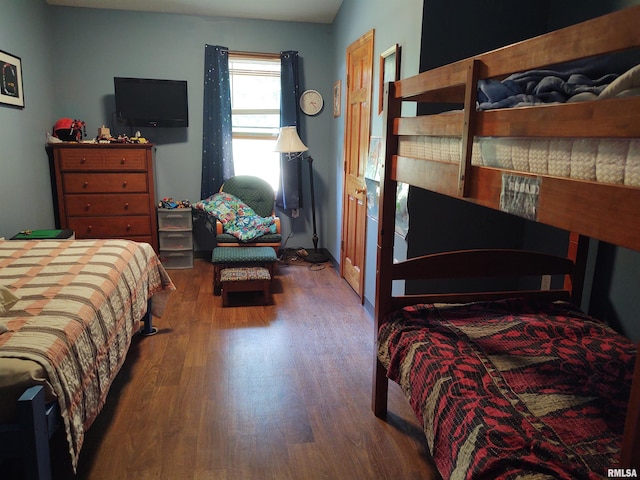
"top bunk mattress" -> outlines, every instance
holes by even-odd
[[[605,183],[640,187],[640,139],[634,138],[535,138],[513,137],[475,137],[473,142],[472,165],[493,167],[538,175],[546,175]],[[459,164],[462,157],[462,139],[458,137],[421,135],[399,137],[398,154],[402,156]]]
[[[640,186],[640,138],[597,135],[588,123],[589,117],[587,111],[585,119],[570,117],[565,122],[583,122],[585,126],[574,136],[552,137],[554,133],[526,137],[510,136],[493,137],[477,135],[473,141],[472,165],[491,167],[538,175],[544,175],[636,187]],[[557,68],[536,70],[514,74],[504,80],[479,80],[477,107],[478,111],[498,109],[508,110],[539,105],[592,102],[640,95],[640,50],[570,63]],[[399,137],[398,155],[458,164],[463,157],[461,136],[404,135]],[[604,122],[615,123],[615,119],[608,118]]]

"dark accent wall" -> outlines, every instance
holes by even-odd
[[[640,3],[640,0],[564,0],[560,2],[548,0],[518,4],[508,0],[489,0],[482,2],[471,0],[451,0],[446,2],[424,0],[420,72],[432,68],[583,21]],[[409,196],[410,231],[407,237],[409,257],[452,249],[482,247],[486,245],[518,248],[522,247],[557,254],[564,254],[568,232],[514,217],[412,187]],[[601,243],[598,248],[589,312],[611,324],[634,340],[640,339],[640,326],[637,321],[640,302],[637,292],[640,276],[640,253]],[[443,282],[438,283],[412,282],[407,285],[407,293],[417,293],[422,291],[463,288],[469,286]],[[429,109],[419,105],[419,113],[432,113],[451,106],[435,106]]]
[[[506,0],[492,0],[481,2],[470,0],[455,0],[444,2],[433,0],[424,1],[420,72],[547,32],[548,1],[541,2],[536,8],[523,12],[522,5],[515,8],[513,2]],[[488,247],[521,248],[527,225],[525,220],[420,189],[411,187],[408,204],[411,228],[407,237],[409,257],[449,250]],[[468,281],[408,282],[406,287],[407,293],[417,293],[423,291],[447,291],[487,287],[487,280]],[[453,105],[420,105],[418,112],[424,114],[460,107]],[[508,288],[512,280],[490,282],[491,288]]]
[[[472,0],[450,0],[446,2],[435,0],[424,0],[422,42],[420,72],[538,35],[547,31],[549,8],[549,0],[535,2],[535,7],[515,3],[511,0],[486,0],[481,2]]]

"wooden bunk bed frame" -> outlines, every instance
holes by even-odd
[[[392,295],[392,280],[516,275],[565,275],[564,288],[556,290],[517,292],[522,296],[539,295],[576,301],[580,298],[589,237],[640,251],[640,188],[525,173],[516,175],[541,178],[536,221],[571,232],[566,259],[528,252],[486,250],[434,254],[393,263],[396,183],[401,182],[499,210],[503,169],[471,165],[473,139],[477,136],[513,137],[640,138],[640,96],[583,102],[483,111],[475,110],[478,79],[501,79],[513,73],[640,47],[640,6],[636,6],[463,60],[385,85],[383,149],[384,167],[381,179],[377,263],[377,289],[375,306],[376,340],[378,329],[388,314],[404,306],[420,303],[463,302],[510,297],[514,292],[475,292],[464,294]],[[399,144],[403,139],[417,136],[456,136],[462,139],[461,162],[456,164],[397,155]],[[637,355],[620,459],[620,467],[638,467],[640,447],[640,359]],[[386,416],[388,381],[384,367],[374,355],[372,409],[379,418]],[[464,105],[463,111],[402,118],[403,102],[455,103]]]

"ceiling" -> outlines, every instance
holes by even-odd
[[[48,4],[62,6],[154,12],[171,13],[202,16],[228,17],[285,21],[320,23],[332,23],[341,5],[343,0],[194,0],[46,0]]]

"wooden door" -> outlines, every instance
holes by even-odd
[[[341,250],[341,274],[364,302],[364,284],[367,202],[364,175],[368,153],[370,133],[373,65],[374,30],[371,30],[347,48],[346,57],[347,78],[346,82],[344,158],[344,181]]]

